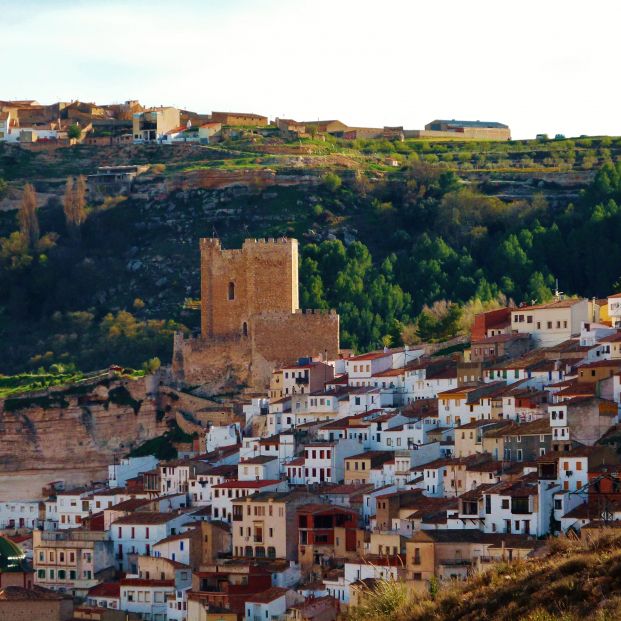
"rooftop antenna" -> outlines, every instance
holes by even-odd
[[[555,290],[554,294],[555,298],[555,301],[559,301],[563,299],[564,293],[565,292],[559,291],[558,277],[556,280],[555,278]]]

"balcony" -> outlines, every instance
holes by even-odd
[[[299,377],[295,379],[295,383],[298,385],[308,385],[309,383],[309,378],[307,377]]]
[[[472,560],[468,559],[459,559],[444,559],[438,562],[440,566],[468,566],[472,564]]]

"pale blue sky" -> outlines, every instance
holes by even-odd
[[[148,105],[168,104],[204,112],[215,110],[247,111],[299,119],[336,118],[352,125],[400,125],[416,129],[435,118],[496,120],[510,124],[516,139],[546,133],[621,135],[618,29],[621,12],[620,0],[469,0],[190,0],[173,2],[161,0],[0,0],[0,99],[36,99],[44,103],[74,99],[111,103],[135,98]]]

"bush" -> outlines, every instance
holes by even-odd
[[[68,129],[67,134],[70,139],[78,139],[82,136],[82,131],[78,124],[71,124]]]
[[[325,188],[330,192],[334,192],[340,188],[342,184],[342,179],[335,173],[330,172],[323,176],[323,183]]]

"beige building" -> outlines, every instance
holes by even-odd
[[[228,126],[243,127],[249,127],[268,126],[268,117],[253,113],[221,112],[213,111],[211,114],[211,121],[217,123]]]
[[[370,482],[371,475],[371,471],[380,467],[387,461],[394,459],[394,451],[388,451],[374,450],[345,458],[345,469],[344,484],[351,484],[356,483],[358,484]]]
[[[73,617],[73,602],[71,597],[35,586],[33,589],[13,586],[0,589],[0,621],[70,621]]]
[[[173,107],[158,107],[139,112],[134,113],[132,119],[133,138],[135,143],[161,142],[167,139],[167,133],[180,126],[180,111]]]
[[[494,562],[516,560],[525,558],[537,547],[537,541],[524,535],[496,534],[487,534],[475,529],[448,529],[446,530],[426,530],[417,532],[406,544],[406,566],[408,579],[415,582],[428,581],[433,577],[441,579],[464,579],[473,573],[484,569]]]
[[[219,608],[208,601],[194,593],[190,592],[187,604],[187,619],[190,621],[238,621],[238,617],[237,613],[223,608]]]
[[[314,495],[304,491],[294,491],[292,492],[265,492],[234,500],[233,504],[232,523],[232,535],[233,555],[239,557],[274,558],[297,560],[298,553],[297,507],[317,501]]]
[[[593,305],[588,299],[566,299],[544,304],[516,308],[511,311],[511,330],[515,333],[525,333],[530,334],[536,347],[551,347],[569,339],[574,335],[580,334],[581,322],[598,319],[593,317]]]
[[[488,432],[509,425],[510,421],[496,421],[484,419],[470,422],[454,429],[454,442],[455,446],[454,453],[455,457],[463,457],[479,453],[490,452],[493,456],[493,452],[485,450],[484,439]],[[497,454],[502,456],[502,453]]]
[[[89,589],[114,573],[113,545],[108,537],[108,533],[102,531],[74,530],[67,529],[58,531],[33,531],[33,562],[35,577],[35,584],[39,586],[71,593],[78,597],[84,597]]]
[[[270,380],[269,392],[270,400],[271,402],[276,401],[284,397],[284,371],[281,369],[275,369],[272,373]]]

